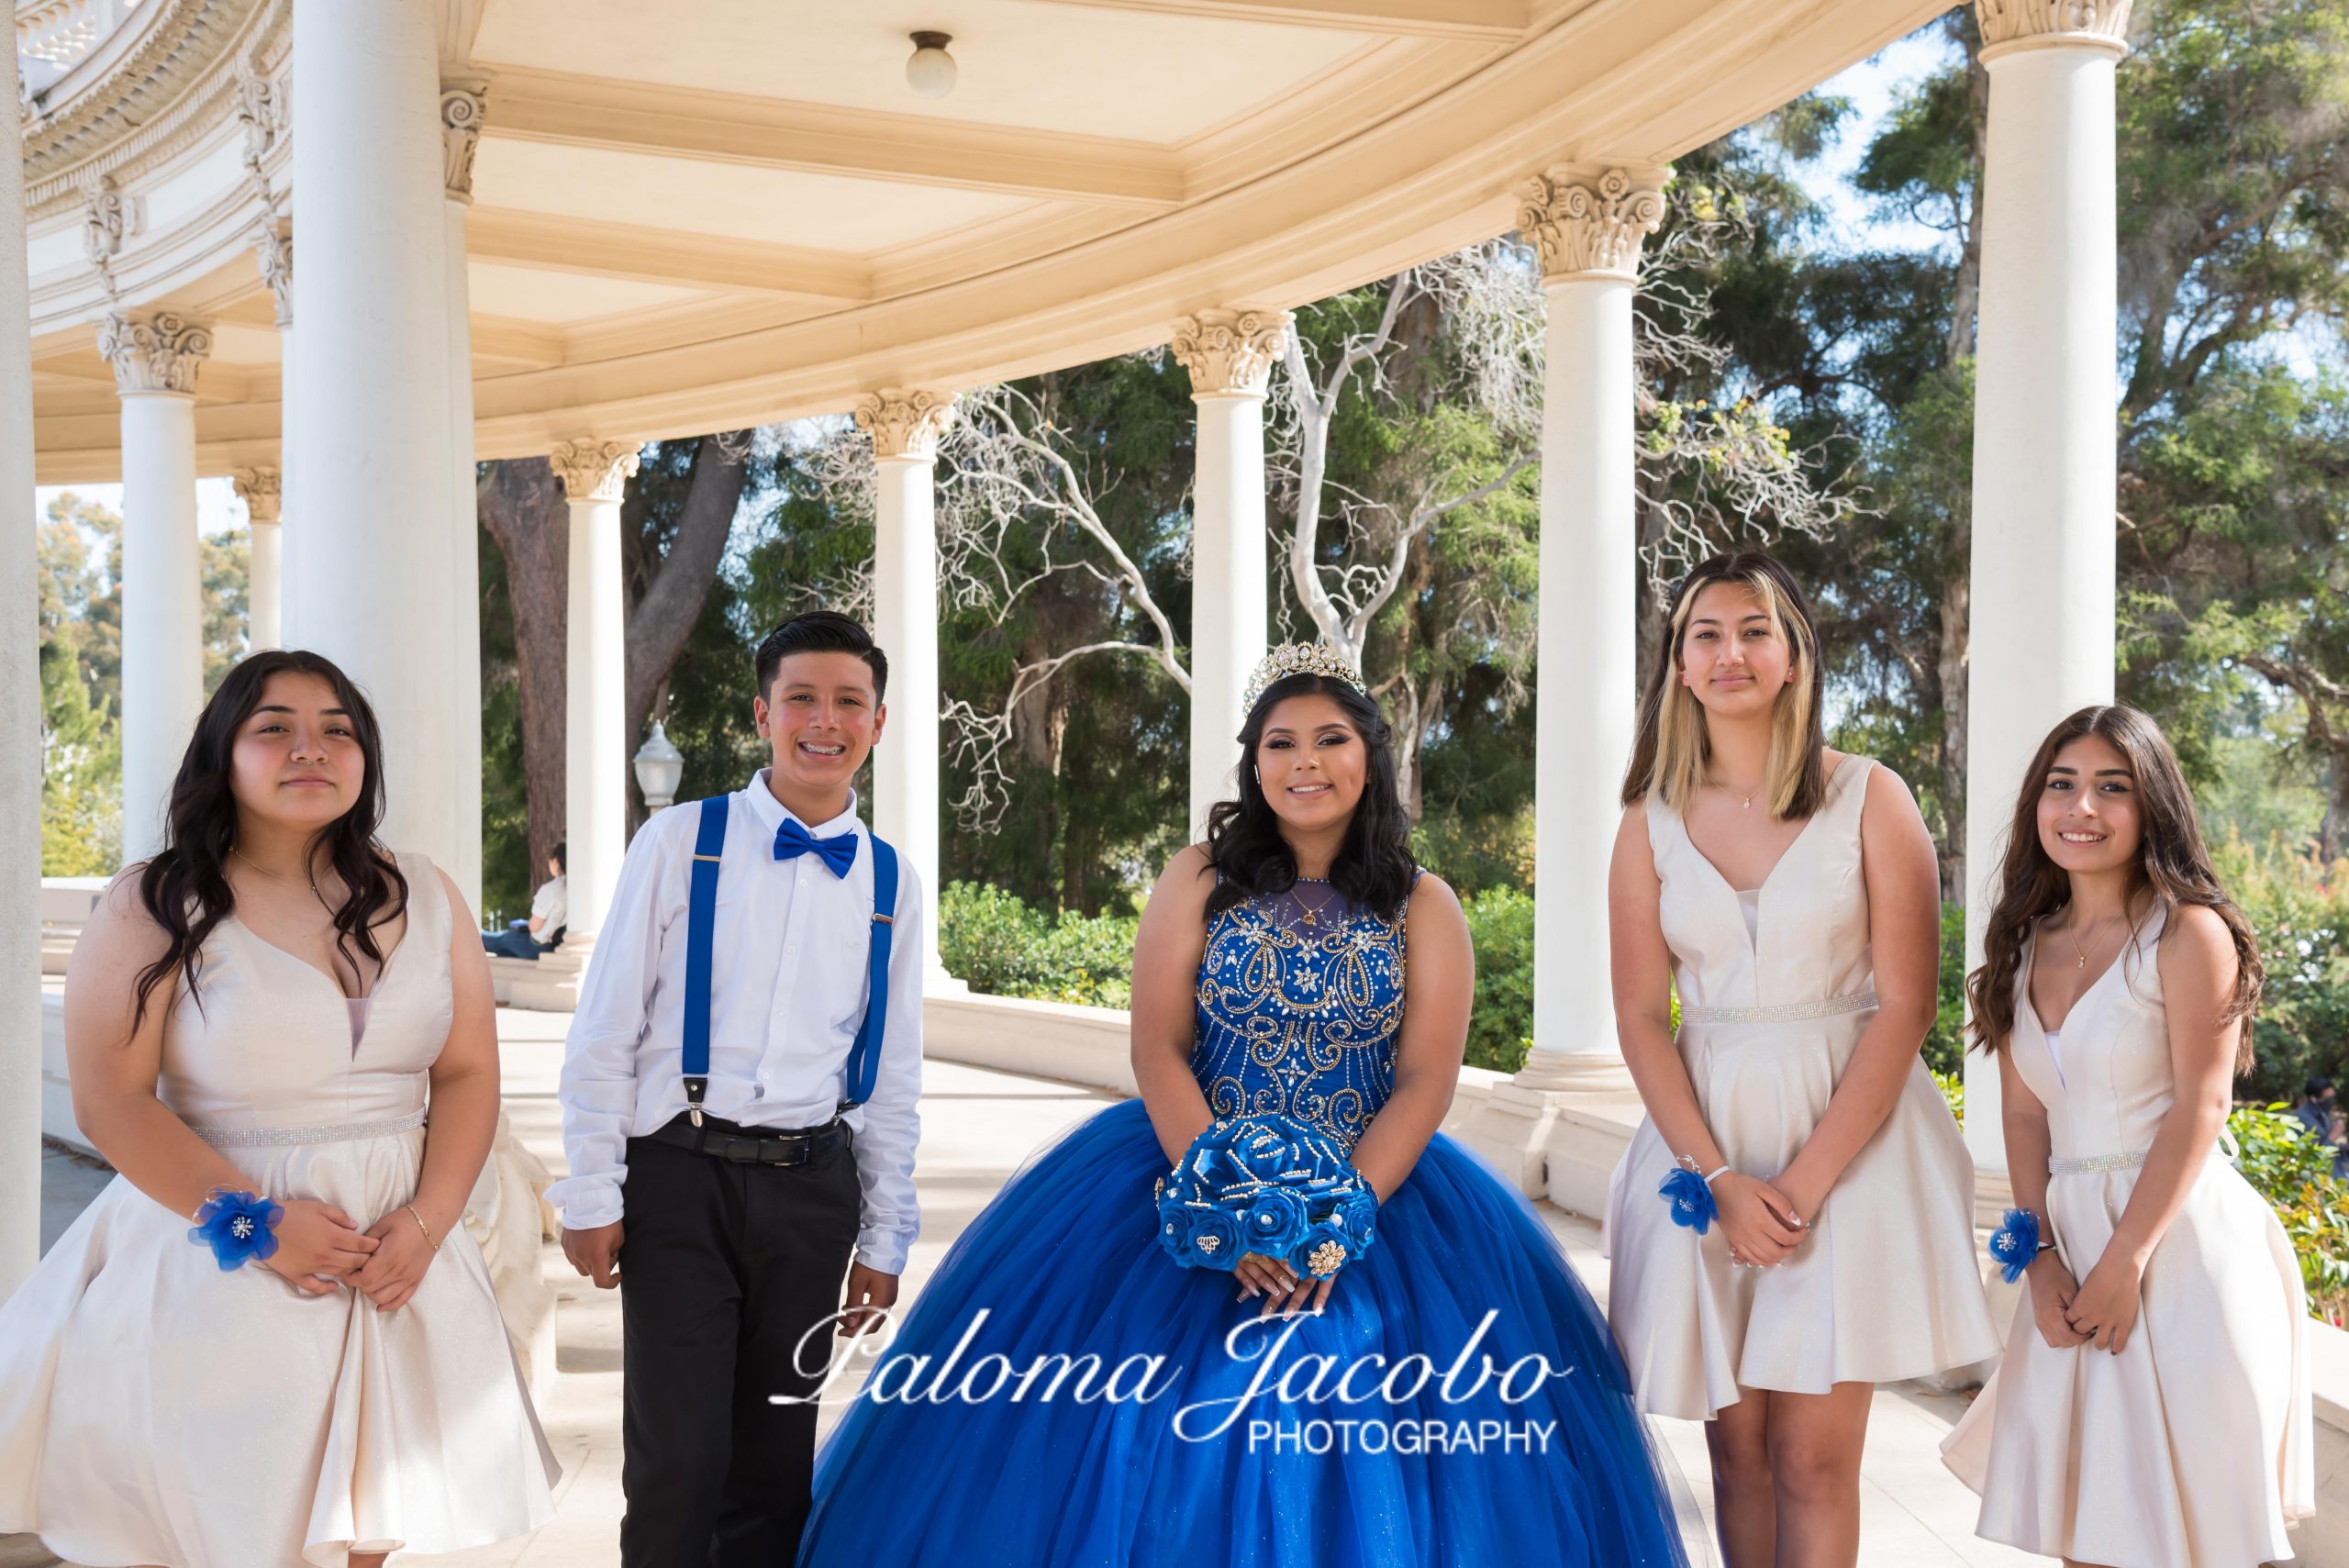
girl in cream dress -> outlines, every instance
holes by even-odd
[[[1977,1034],[1999,1060],[2005,1135],[2016,1204],[2035,1218],[2038,1240],[1998,1372],[1943,1446],[1945,1462],[1983,1497],[1977,1533],[2028,1551],[2110,1568],[2243,1568],[2292,1556],[2286,1527],[2313,1508],[2307,1308],[2292,1251],[2271,1207],[2217,1151],[2261,973],[2249,929],[2216,883],[2175,756],[2149,717],[2124,706],[2083,708],[2051,733],[2024,777],[1981,967],[1969,978]]]
[[[1772,557],[1742,551],[1699,565],[1675,593],[1642,716],[1609,887],[1616,1009],[1623,1051],[1648,1111],[1614,1177],[1608,1213],[1611,1319],[1643,1410],[1707,1422],[1723,1555],[1730,1568],[1857,1561],[1860,1459],[1873,1385],[1972,1363],[1997,1351],[1973,1234],[1973,1169],[1954,1120],[1918,1053],[1937,1003],[1938,880],[1932,845],[1906,787],[1868,758],[1827,753],[1820,734],[1818,641],[1798,588]],[[1718,1212],[1701,1229],[1665,1187]]]
[[[384,856],[372,838],[383,807],[375,725],[360,694],[316,655],[270,651],[232,670],[204,713],[173,792],[167,849],[117,880],[76,949],[66,985],[66,1032],[77,1120],[119,1172],[0,1309],[0,1534],[30,1530],[63,1559],[93,1568],[280,1568],[376,1564],[392,1550],[440,1553],[527,1533],[550,1518],[556,1468],[523,1385],[479,1247],[461,1219],[499,1116],[494,1017],[479,937],[446,878],[420,855]],[[273,1251],[233,1267],[190,1234],[202,1205],[233,1191],[278,1204]],[[337,912],[354,912],[360,935],[337,940]]]

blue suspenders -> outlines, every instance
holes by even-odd
[[[691,868],[683,1025],[683,1075],[691,1123],[700,1127],[709,1073],[711,961],[717,887],[730,796],[722,795],[700,802],[698,830]],[[848,1111],[871,1097],[887,1012],[887,982],[897,884],[897,852],[876,836],[869,836],[874,852],[874,904],[868,953],[868,1009],[849,1056],[846,1092],[835,1113]]]

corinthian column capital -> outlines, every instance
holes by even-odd
[[[1637,176],[1620,168],[1609,168],[1594,181],[1578,170],[1559,167],[1531,178],[1519,192],[1518,229],[1538,250],[1546,281],[1580,274],[1635,279],[1642,238],[1659,226],[1666,209],[1663,190],[1669,174],[1660,172]]]
[[[954,417],[954,394],[923,389],[885,388],[859,398],[851,414],[855,424],[872,438],[876,459],[935,460],[938,440]]]
[[[622,498],[626,479],[638,472],[640,443],[629,441],[598,441],[589,439],[556,442],[551,456],[552,468],[564,485],[567,498],[573,502],[617,502]]]
[[[484,80],[451,78],[442,83],[440,111],[444,139],[444,188],[451,197],[471,203],[473,167],[484,112],[487,83]]]
[[[257,467],[234,471],[231,476],[236,494],[246,503],[251,522],[255,524],[276,524],[281,520],[282,476],[280,469],[270,467]]]
[[[1250,308],[1205,309],[1178,322],[1170,345],[1177,362],[1188,371],[1195,396],[1264,395],[1272,363],[1284,352],[1293,317],[1286,311]]]
[[[2117,56],[2126,51],[2125,34],[2132,0],[1976,0],[1985,61],[2002,53],[2037,47],[2065,46],[2104,50]]]
[[[99,327],[98,351],[112,363],[119,395],[153,394],[194,395],[197,367],[213,349],[212,325],[166,310],[142,314],[111,313]]]

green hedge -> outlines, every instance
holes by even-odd
[[[1512,1073],[1521,1067],[1531,1045],[1533,1015],[1535,900],[1530,895],[1509,887],[1496,887],[1463,900],[1476,960],[1475,998],[1464,1054],[1466,1065]]]
[[[947,885],[941,897],[940,952],[948,970],[982,993],[1111,1007],[1130,1006],[1131,953],[1137,917],[1118,916],[1085,917],[1071,911],[1048,916],[999,888],[957,882]],[[1531,1026],[1533,899],[1511,889],[1497,889],[1465,901],[1478,966],[1476,998],[1465,1057],[1469,1064],[1512,1072],[1523,1062]]]
[[[1137,918],[1107,915],[1092,917],[1066,910],[1053,917],[1031,908],[1014,895],[995,887],[957,882],[949,884],[941,895],[940,950],[945,967],[978,992],[1119,1009],[1130,1006],[1131,956]]]

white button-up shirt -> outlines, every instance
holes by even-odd
[[[826,1123],[845,1094],[847,1060],[864,1014],[874,895],[873,852],[853,810],[807,829],[818,839],[853,831],[860,839],[855,863],[840,878],[813,852],[778,862],[774,838],[789,814],[769,789],[764,769],[731,798],[718,877],[712,945],[709,1076],[704,1111],[747,1126],[796,1129]],[[569,1229],[592,1229],[621,1218],[627,1138],[650,1134],[685,1109],[682,1058],[690,874],[701,812],[693,803],[666,809],[647,821],[629,845],[611,906],[597,935],[570,1033],[559,1090],[570,1175],[547,1192]],[[919,873],[900,855],[885,1019],[872,1098],[848,1115],[863,1192],[858,1261],[887,1273],[901,1273],[919,1226],[913,1168],[918,1129],[924,932]]]

